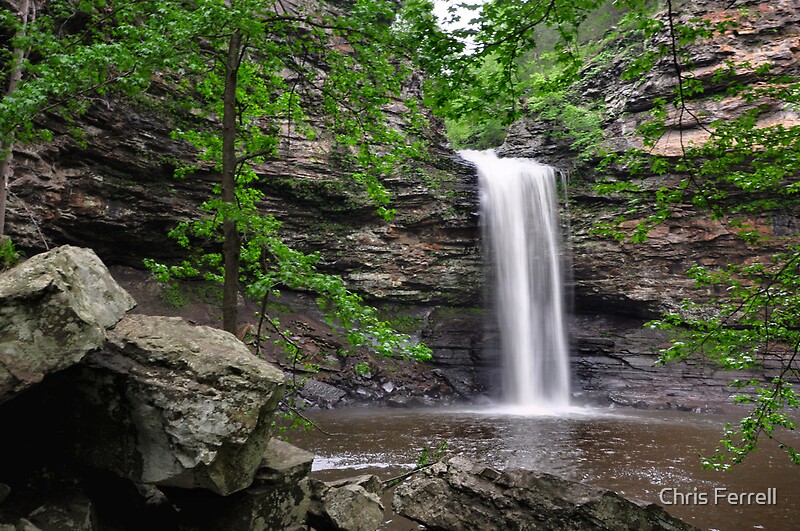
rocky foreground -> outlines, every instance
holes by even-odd
[[[66,245],[38,255],[0,276],[0,506],[0,531],[73,530],[223,530],[239,531],[300,529],[359,531],[375,530],[384,522],[383,482],[369,475],[328,483],[310,477],[313,455],[272,437],[273,413],[284,392],[284,374],[275,366],[253,355],[236,336],[207,326],[195,326],[181,318],[128,313],[136,303],[114,280],[93,251]],[[458,458],[419,471],[396,490],[395,511],[433,529],[620,529],[620,524],[641,529],[691,529],[656,506],[642,507],[615,494],[548,475],[514,470],[502,472]]]
[[[378,499],[360,486],[330,486],[309,480],[313,455],[272,438],[273,412],[283,395],[284,375],[278,368],[256,357],[235,336],[207,326],[193,326],[181,318],[127,314],[136,302],[116,284],[99,258],[90,250],[66,246],[36,256],[0,276],[0,449],[0,529],[55,530],[134,529],[285,529],[305,523],[312,499],[318,519],[337,518],[337,509],[357,518],[363,514],[350,505],[367,499],[374,514],[384,514]],[[337,506],[329,511],[322,499],[337,499]],[[373,516],[366,528],[378,526]]]

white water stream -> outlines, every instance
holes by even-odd
[[[481,194],[481,211],[488,262],[492,270],[491,289],[494,293],[503,357],[503,385],[504,401],[511,406],[547,411],[563,409],[569,406],[569,357],[564,322],[563,276],[561,270],[561,236],[558,215],[558,178],[553,168],[527,159],[498,158],[494,152],[464,150],[459,155],[477,165]]]

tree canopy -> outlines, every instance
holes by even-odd
[[[696,15],[691,2],[614,2],[613,24],[599,40],[581,41],[581,28],[610,3],[597,1],[559,2],[496,1],[461,7],[476,12],[477,22],[444,38],[437,36],[426,41],[433,71],[431,104],[454,123],[461,138],[476,140],[499,120],[507,124],[525,113],[553,125],[555,133],[568,139],[579,160],[575,177],[593,180],[600,193],[627,196],[631,210],[613,223],[596,226],[596,235],[641,243],[658,224],[669,222],[676,207],[695,209],[723,223],[742,238],[742,244],[780,250],[767,261],[743,265],[719,264],[719,269],[697,265],[688,271],[699,286],[714,286],[720,295],[709,301],[685,301],[683,310],[649,324],[670,330],[677,339],[662,355],[662,362],[700,356],[731,370],[763,369],[766,364],[781,367],[772,379],[749,378],[731,383],[741,393],[734,401],[752,406],[751,411],[737,426],[728,426],[717,454],[703,460],[709,468],[725,469],[743,460],[763,436],[779,439],[780,428],[796,429],[791,413],[799,406],[793,384],[800,376],[797,353],[800,348],[797,238],[758,230],[756,217],[797,216],[800,167],[800,126],[796,120],[770,120],[777,108],[796,116],[800,97],[800,81],[796,74],[779,73],[775,64],[732,59],[710,74],[695,64],[699,47],[718,38],[735,35],[763,15],[757,3],[740,1],[711,3],[715,17]],[[620,152],[607,146],[601,126],[609,119],[602,99],[583,96],[587,78],[617,69],[621,64],[616,82],[635,84],[653,74],[673,79],[671,89],[642,104],[651,116],[634,132],[642,147]],[[720,98],[735,98],[746,110],[733,119],[720,120],[704,110]],[[670,134],[678,138],[678,151],[666,154],[661,147]],[[542,25],[558,40],[541,51]],[[795,450],[781,443],[793,461],[800,463]],[[658,176],[663,184],[654,186],[647,176]],[[465,37],[475,44],[469,54]]]

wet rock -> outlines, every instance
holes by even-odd
[[[622,529],[688,531],[695,528],[671,516],[659,506],[652,504],[644,506],[624,498],[613,492],[560,478],[549,474],[519,469],[496,470],[461,457],[455,457],[446,462],[437,463],[419,473],[396,488],[393,503],[395,512],[431,528],[448,530],[483,529],[602,530]]]
[[[22,518],[17,522],[16,526],[11,526],[11,529],[17,531],[45,531],[35,525],[26,518]]]
[[[72,418],[75,458],[94,467],[112,471],[135,482],[186,488],[205,488],[220,494],[228,494],[249,486],[260,464],[270,436],[271,416],[283,391],[283,375],[278,369],[255,357],[232,335],[217,329],[193,326],[179,318],[128,315],[110,332],[107,347],[88,356],[66,384],[76,386],[78,392]]]
[[[331,521],[335,529],[343,531],[372,531],[380,525],[383,519],[384,508],[378,496],[368,492],[362,486],[350,484],[339,488],[332,488],[325,497],[325,514]]]
[[[373,531],[379,527],[383,520],[384,508],[381,502],[382,485],[379,479],[373,475],[363,475],[352,478],[348,478],[327,483],[312,479],[312,503],[309,509],[308,522],[314,528],[320,530],[355,531]]]
[[[710,365],[689,360],[685,362],[673,362],[657,366],[659,351],[669,345],[669,337],[666,332],[645,327],[644,320],[610,315],[600,316],[579,315],[570,317],[570,334],[573,342],[572,369],[577,385],[576,400],[582,403],[610,404],[645,409],[678,409],[710,411],[716,409],[738,391],[727,384],[737,378],[748,380],[761,377],[757,371],[721,371]]]
[[[366,474],[358,476],[327,482],[328,487],[337,488],[349,485],[356,485],[361,487],[371,494],[381,495],[383,490],[382,485],[382,481],[376,476],[372,474]]]
[[[271,438],[253,482],[247,489],[225,497],[188,491],[170,490],[170,498],[177,506],[182,517],[179,527],[182,531],[217,529],[229,531],[267,531],[288,529],[304,523],[311,499],[309,480],[313,458],[312,454],[283,441]]]
[[[32,478],[32,484],[15,488],[10,500],[0,508],[0,521],[6,524],[17,522],[9,529],[19,529],[54,531],[92,531],[99,530],[95,505],[81,488],[76,487],[75,482],[62,482],[52,474],[52,469],[48,477]],[[1,523],[0,530],[7,529]],[[4,476],[7,470],[3,467]]]
[[[325,383],[313,378],[308,378],[303,385],[300,391],[301,396],[320,406],[334,405],[341,401],[347,394],[347,392],[332,385]]]
[[[48,502],[31,512],[28,517],[29,522],[37,528],[45,531],[49,530],[68,531],[93,531],[99,529],[94,507],[91,501],[83,495],[74,493],[71,497]]]
[[[66,368],[80,361],[87,353],[102,347],[106,338],[106,329],[115,325],[136,302],[112,279],[104,265],[93,251],[69,246],[65,246],[35,256],[0,276],[0,403],[10,399],[22,391],[41,381],[46,375]]]
[[[428,404],[420,397],[414,396],[392,396],[386,403],[388,407],[395,408],[417,408],[424,407]]]

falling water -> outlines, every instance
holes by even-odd
[[[505,400],[509,405],[550,410],[569,406],[569,361],[564,321],[560,244],[561,240],[557,209],[558,205],[557,178],[553,168],[526,159],[498,158],[493,151],[467,151],[460,152],[462,157],[476,164],[480,180],[482,217],[492,273],[498,323],[500,328],[503,357],[503,387]]]

